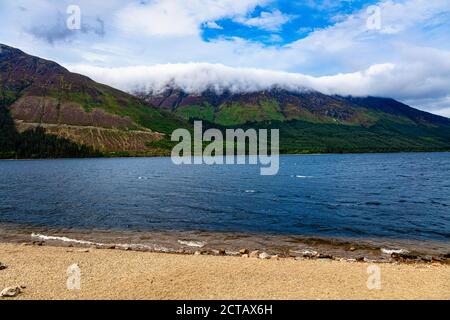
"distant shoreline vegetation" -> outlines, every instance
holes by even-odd
[[[94,155],[87,155],[76,157],[70,155],[55,157],[49,156],[43,157],[36,154],[29,157],[19,157],[12,153],[0,151],[0,160],[47,160],[70,159],[80,159],[111,158],[109,159],[118,158],[171,158],[171,151],[168,150],[164,152],[159,151],[155,152],[151,151],[131,151],[115,152],[103,153],[99,152]],[[450,149],[432,150],[433,149],[413,150],[356,150],[348,151],[344,150],[328,151],[301,150],[297,152],[290,151],[286,152],[280,148],[280,156],[299,155],[325,155],[329,154],[331,155],[340,154],[344,155],[349,154],[388,154],[411,153],[450,153]]]

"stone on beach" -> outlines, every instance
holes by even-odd
[[[321,259],[333,259],[333,256],[328,254],[320,254],[316,256],[318,257],[316,258]]]
[[[270,259],[271,257],[270,255],[264,252],[260,254],[259,257],[261,259]]]
[[[391,256],[393,259],[403,261],[410,261],[417,260],[418,258],[418,256],[407,253],[400,253],[394,252],[396,253],[392,253]]]
[[[444,262],[446,259],[442,257],[437,256],[433,256],[432,258],[432,262]]]
[[[366,258],[365,260],[365,257],[361,256],[363,257],[357,257],[355,260],[358,262],[365,262]]]
[[[260,254],[260,251],[256,250],[254,251],[252,251],[249,256],[251,258],[258,258]]]
[[[249,253],[249,250],[247,249],[242,249],[238,252],[242,255],[244,255]]]
[[[17,286],[13,287],[9,287],[2,290],[0,294],[1,297],[15,297],[21,293],[22,291],[21,287]]]
[[[0,262],[0,270],[3,270],[7,268],[7,265],[3,264],[5,263]]]
[[[305,250],[302,252],[302,256],[306,258],[313,258],[318,256],[318,252],[311,250]]]

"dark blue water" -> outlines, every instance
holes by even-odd
[[[217,232],[242,232],[354,238],[390,238],[394,239],[450,241],[450,153],[424,154],[317,155],[281,157],[280,173],[276,176],[260,176],[257,166],[176,166],[167,158],[60,160],[26,161],[0,161],[0,222],[39,227],[58,228],[122,230],[199,230]]]

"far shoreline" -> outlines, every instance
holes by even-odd
[[[400,154],[427,154],[450,153],[450,150],[439,150],[435,151],[392,151],[382,152],[378,151],[370,152],[347,152],[325,153],[283,153],[279,155],[280,157],[291,156],[309,156],[342,155],[391,155]],[[122,155],[116,156],[107,155],[100,157],[83,157],[75,158],[71,157],[65,158],[66,157],[54,158],[1,158],[0,156],[0,161],[31,161],[54,160],[73,160],[106,159],[146,159],[144,158],[153,159],[162,159],[171,158],[171,155],[154,155],[156,156],[148,155],[137,156],[133,155],[127,156]],[[246,157],[251,156],[246,154]],[[256,155],[251,155],[252,156],[258,156]]]

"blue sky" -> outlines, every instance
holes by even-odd
[[[142,89],[157,91],[172,83],[186,90],[197,92],[209,87],[246,91],[268,89],[276,85],[295,90],[307,87],[329,94],[364,96],[369,95],[392,97],[418,108],[450,117],[450,0],[151,0],[0,0],[0,42],[57,62],[76,72],[83,73],[97,80],[127,91]],[[67,24],[74,12],[67,9],[72,5],[76,5],[80,13],[80,28],[70,29]]]
[[[263,12],[272,12],[277,11],[286,16],[288,20],[277,29],[273,30],[260,28],[243,24],[228,18],[215,21],[218,27],[214,28],[210,28],[206,25],[202,25],[202,36],[204,40],[211,41],[223,37],[227,38],[236,37],[242,38],[251,41],[257,41],[269,45],[282,46],[306,37],[315,30],[322,29],[335,24],[337,18],[342,15],[347,15],[353,12],[360,10],[369,5],[376,4],[376,0],[334,1],[303,1],[282,0],[273,2],[266,6],[257,6],[254,11],[247,15],[250,18],[259,18]]]

